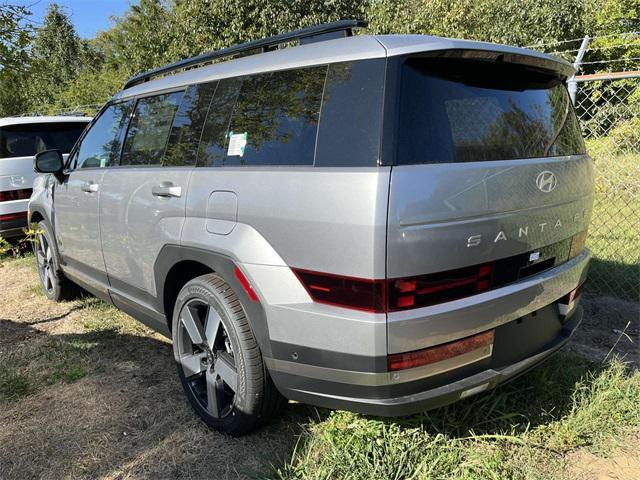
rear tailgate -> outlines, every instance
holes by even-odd
[[[471,163],[396,166],[392,169],[389,210],[387,261],[388,278],[399,278],[448,270],[512,256],[558,242],[587,229],[589,223],[593,189],[593,170],[591,160],[583,156]],[[552,172],[557,184],[552,192],[544,192],[537,187],[537,179]]]
[[[469,335],[520,316],[559,298],[578,282],[584,268],[560,270],[580,253],[590,218],[593,195],[593,166],[585,151],[580,132],[565,86],[555,73],[518,65],[459,60],[410,57],[402,64],[394,165],[392,169],[388,211],[387,276],[389,283],[388,352],[393,353],[414,350]],[[508,301],[492,302],[499,295],[509,296]]]

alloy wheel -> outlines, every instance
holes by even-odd
[[[52,294],[55,288],[56,277],[54,272],[53,255],[52,247],[44,234],[38,234],[37,241],[35,244],[35,250],[39,274],[43,287],[48,294]]]
[[[202,408],[215,418],[224,418],[232,412],[235,395],[238,388],[238,376],[232,343],[219,314],[214,307],[201,299],[195,298],[185,303],[180,312],[175,349],[176,360],[180,363],[189,389]]]

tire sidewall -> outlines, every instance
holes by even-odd
[[[38,265],[38,276],[43,293],[49,299],[55,301],[60,301],[62,298],[61,282],[60,267],[56,242],[51,229],[47,222],[43,220],[38,223],[38,228],[42,231],[42,235],[44,235],[52,251],[52,259],[53,265],[52,265],[54,280],[54,285],[52,291],[48,292],[45,287]],[[36,247],[34,244],[34,250]]]
[[[236,326],[233,320],[234,316],[227,303],[218,293],[214,291],[204,282],[197,278],[185,285],[178,295],[173,313],[172,330],[174,357],[180,380],[191,405],[201,418],[211,427],[227,432],[232,432],[235,426],[243,420],[247,396],[247,378],[245,353],[241,346],[236,330]],[[206,301],[219,315],[233,347],[235,364],[238,375],[238,385],[231,412],[223,418],[216,418],[210,415],[193,395],[177,356],[176,335],[179,328],[179,321],[180,313],[185,304],[194,298]]]

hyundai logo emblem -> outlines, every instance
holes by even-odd
[[[548,193],[555,189],[557,185],[557,179],[554,173],[550,171],[545,170],[538,175],[536,179],[536,184],[539,190],[543,192]]]

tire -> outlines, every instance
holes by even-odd
[[[51,300],[58,302],[66,300],[71,300],[77,297],[80,292],[80,288],[65,277],[60,268],[55,240],[50,228],[45,221],[38,222],[38,232],[33,247],[36,258],[37,266],[41,287],[46,297]]]
[[[260,349],[238,298],[229,285],[217,274],[206,274],[190,281],[181,289],[175,304],[172,326],[173,347],[179,378],[192,407],[207,425],[216,430],[234,436],[241,436],[260,427],[273,417],[285,402],[273,384],[264,365]]]

